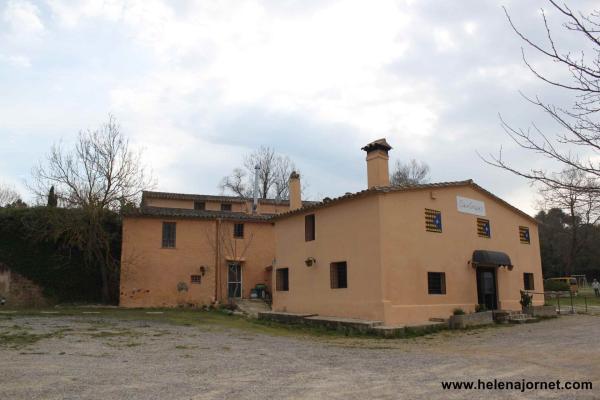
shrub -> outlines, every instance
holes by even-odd
[[[548,279],[544,281],[544,287],[545,291],[569,291],[570,287],[568,283],[564,281],[560,281]]]
[[[486,305],[484,304],[477,304],[475,308],[475,312],[484,312],[488,311]]]
[[[61,302],[97,302],[101,300],[102,279],[99,269],[87,266],[81,249],[73,243],[71,233],[82,224],[81,210],[49,207],[34,207],[30,208],[0,209],[0,264],[4,264],[11,270],[41,286],[46,296],[53,300]],[[110,233],[111,247],[114,252],[113,257],[117,260],[120,254],[121,224],[118,214],[111,213],[105,221],[105,229]],[[118,275],[112,278],[114,289],[118,294]]]
[[[465,314],[464,310],[461,309],[461,308],[457,308],[453,310],[453,315],[463,315]]]

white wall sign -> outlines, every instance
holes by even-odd
[[[486,214],[485,207],[485,203],[481,201],[476,200],[457,196],[457,208],[459,212],[461,212],[481,216],[485,216]]]

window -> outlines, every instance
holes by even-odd
[[[191,275],[190,278],[191,283],[194,284],[200,284],[201,282],[201,275]]]
[[[525,273],[523,274],[524,280],[524,290],[534,290],[534,277],[533,273]]]
[[[205,202],[201,201],[194,201],[194,209],[197,210],[205,210]]]
[[[347,288],[347,262],[335,262],[330,264],[331,289]]]
[[[490,224],[489,220],[480,218],[477,218],[477,232],[479,237],[488,238],[492,237],[491,236]]]
[[[243,238],[244,236],[244,224],[242,223],[237,223],[235,224],[234,225],[234,230],[233,234],[234,238]]]
[[[436,210],[429,209],[425,209],[425,213],[426,231],[433,232],[442,233],[442,221],[441,212]]]
[[[305,241],[311,241],[315,240],[315,214],[305,215]]]
[[[162,233],[162,248],[174,248],[176,241],[176,222],[163,222]]]
[[[530,238],[529,229],[528,227],[520,226],[519,227],[519,232],[520,242],[524,244],[530,244]]]
[[[280,268],[276,270],[276,290],[279,291],[289,291],[289,269],[287,268]]]
[[[221,211],[232,211],[232,205],[229,203],[222,203],[220,206]]]
[[[446,294],[445,273],[441,272],[428,272],[428,294]]]

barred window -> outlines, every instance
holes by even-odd
[[[174,248],[176,243],[176,222],[163,222],[162,231],[162,248]]]
[[[487,219],[477,218],[477,232],[479,237],[490,238],[491,236],[490,222]]]
[[[441,272],[428,272],[428,294],[446,294],[446,290],[445,273]]]
[[[205,210],[205,202],[201,201],[194,201],[194,209],[197,210]]]
[[[331,287],[332,289],[343,288],[347,288],[347,262],[335,262],[330,264],[330,271]]]
[[[525,273],[523,274],[524,280],[524,290],[534,290],[534,274],[532,273]]]
[[[194,284],[200,284],[201,282],[201,275],[191,275],[190,278],[191,283]]]
[[[530,237],[529,228],[524,226],[519,226],[519,234],[520,242],[524,244],[530,244]]]
[[[234,230],[233,234],[234,238],[243,238],[244,236],[244,224],[242,223],[237,223],[235,224],[234,225]]]
[[[426,208],[425,213],[426,231],[433,232],[442,233],[442,216],[440,211]]]
[[[223,211],[232,211],[232,205],[229,203],[222,203],[220,206],[220,210]]]
[[[276,270],[276,290],[279,291],[289,291],[289,269],[287,268],[280,268]]]

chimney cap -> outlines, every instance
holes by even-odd
[[[299,179],[300,177],[300,176],[296,171],[292,171],[292,173],[291,173],[289,178],[292,179]]]
[[[387,142],[385,138],[381,138],[372,142],[361,148],[361,150],[363,150],[369,153],[376,150],[382,150],[386,152],[386,154],[389,150],[393,149],[392,148]]]

